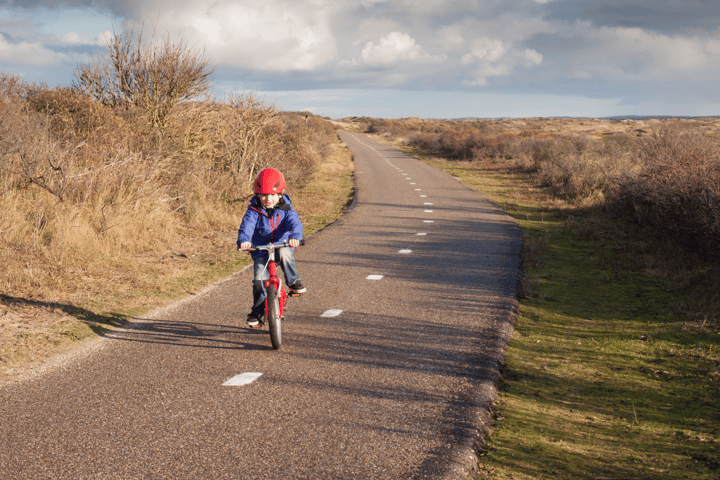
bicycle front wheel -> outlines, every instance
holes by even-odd
[[[281,326],[281,320],[279,300],[279,295],[275,286],[271,285],[267,289],[267,309],[268,313],[267,318],[270,333],[271,341],[273,348],[277,350],[280,349],[282,341]]]

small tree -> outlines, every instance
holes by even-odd
[[[168,35],[159,40],[154,33],[149,42],[144,42],[142,29],[136,36],[133,30],[124,34],[115,31],[105,47],[105,56],[99,56],[85,65],[81,65],[75,70],[74,89],[87,93],[100,102],[115,107],[134,105],[142,108],[153,126],[164,129],[174,113],[178,103],[196,98],[208,92],[212,86],[209,79],[214,70],[209,68],[209,62],[202,51],[189,47],[185,38],[173,43]]]

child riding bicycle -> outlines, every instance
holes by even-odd
[[[244,216],[238,232],[237,246],[242,249],[280,242],[287,240],[291,248],[279,248],[277,257],[278,263],[283,271],[286,283],[291,291],[296,294],[304,293],[306,289],[300,281],[296,268],[293,250],[302,241],[303,226],[296,211],[292,207],[290,198],[284,193],[286,186],[282,173],[273,168],[266,168],[258,174],[253,184],[255,195],[252,199]],[[269,277],[267,269],[268,252],[254,251],[250,253],[254,261],[253,294],[254,301],[251,312],[247,315],[247,325],[253,328],[261,328],[264,318],[264,303],[266,295],[264,283]]]

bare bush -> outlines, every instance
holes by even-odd
[[[442,147],[439,136],[432,133],[421,133],[412,134],[406,143],[411,146],[425,152],[438,153]]]
[[[707,255],[715,255],[720,237],[720,150],[716,142],[696,130],[683,129],[677,122],[663,125],[641,142],[639,153],[641,167],[637,173],[620,179],[611,192],[611,205],[615,211],[628,217],[640,225],[652,228],[662,235],[671,237]]]
[[[587,143],[574,138],[558,138],[535,143],[536,148],[534,157],[538,172],[538,178],[542,184],[550,188],[556,196],[568,199],[576,199],[580,197],[588,197],[603,187],[605,178],[601,166],[603,160],[587,149]]]
[[[245,207],[244,200],[251,192],[251,181],[259,169],[270,164],[283,170],[289,185],[296,189],[310,176],[335,134],[318,119],[279,114],[276,108],[250,95],[236,97],[226,104],[211,101],[179,103],[173,111],[173,121],[167,124],[160,135],[147,121],[145,109],[131,104],[122,109],[105,103],[78,89],[48,89],[25,84],[17,77],[3,74],[0,78],[0,260],[5,268],[0,271],[0,288],[16,295],[65,296],[74,291],[84,291],[89,278],[102,278],[110,268],[132,276],[143,256],[161,255],[171,246],[218,230],[226,232],[236,229]]]
[[[23,96],[29,87],[27,83],[19,76],[6,71],[0,71],[0,105],[6,106],[16,101]]]
[[[142,29],[136,36],[133,31],[123,34],[115,32],[105,48],[105,57],[98,57],[86,65],[81,65],[76,69],[73,87],[77,90],[88,94],[102,103],[114,107],[132,105],[140,107],[144,110],[150,123],[158,128],[165,128],[178,104],[185,101],[197,98],[209,91],[211,87],[209,78],[213,72],[203,52],[190,48],[185,38],[173,43],[168,34],[162,39],[157,38],[154,33],[148,42],[143,41]]]
[[[493,134],[492,130],[485,122],[477,122],[473,124],[461,126],[458,130],[434,128],[429,132],[423,132],[407,135],[407,144],[418,149],[428,151],[446,158],[456,160],[478,160],[488,158],[494,159],[507,156],[511,136]]]

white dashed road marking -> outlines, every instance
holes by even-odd
[[[264,374],[257,372],[245,372],[245,373],[237,375],[232,378],[224,383],[222,384],[225,386],[241,386],[251,383]]]
[[[413,252],[409,249],[402,249],[397,253],[404,254],[408,254]]]
[[[366,279],[371,280],[379,280],[383,278],[383,275],[370,275],[366,277]]]

